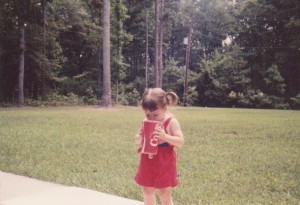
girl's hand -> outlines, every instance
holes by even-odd
[[[142,132],[140,129],[140,132],[135,135],[134,140],[135,138],[135,143],[141,146],[142,142]]]
[[[156,135],[154,137],[160,140],[168,143],[174,146],[175,147],[180,148],[183,146],[184,142],[183,134],[182,133],[179,122],[175,119],[173,119],[170,123],[169,127],[170,131],[171,134],[167,134],[164,129],[162,125],[159,125],[155,127],[154,135]]]
[[[155,127],[155,131],[153,133],[155,138],[160,140],[164,140],[165,135],[166,135],[165,131],[162,126],[163,125],[157,124]]]

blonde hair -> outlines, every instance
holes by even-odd
[[[160,88],[148,88],[150,89],[146,89],[143,95],[141,104],[143,109],[146,110],[154,111],[158,109],[159,108],[164,108],[168,105],[177,105],[179,97],[173,92],[166,92]]]

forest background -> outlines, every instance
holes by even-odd
[[[300,4],[298,0],[110,0],[111,96],[113,104],[130,105],[137,105],[145,88],[156,86],[157,65],[161,70],[160,75],[161,87],[168,91],[174,91],[179,95],[181,104],[192,106],[264,108],[291,109],[300,109]],[[51,105],[69,105],[100,104],[103,93],[103,26],[102,22],[103,4],[102,0],[0,0],[0,105],[22,104],[34,106]],[[23,80],[24,102],[19,103],[20,83],[20,76]],[[158,43],[155,38],[157,29],[161,40],[158,61],[156,55]]]

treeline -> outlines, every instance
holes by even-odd
[[[198,106],[296,109],[300,109],[300,7],[299,0],[139,0],[111,0],[111,49],[112,99],[115,104],[136,105],[145,88],[156,86],[156,65],[161,69],[161,85],[163,89],[175,91],[185,105]],[[103,4],[102,0],[0,0],[0,101],[2,105],[17,103],[19,92],[24,92],[25,104],[34,105],[99,104],[103,90],[102,83],[102,37],[103,27],[102,22]],[[24,89],[20,90],[19,78],[24,77]],[[154,37],[159,34],[159,43]],[[159,55],[154,55],[159,46]],[[24,65],[24,73],[19,69]]]

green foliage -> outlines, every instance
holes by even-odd
[[[264,81],[266,85],[265,88],[266,88],[266,92],[277,95],[284,94],[285,92],[285,88],[286,86],[284,82],[284,77],[283,79],[278,69],[277,65],[271,65],[273,66],[269,67],[265,73]]]
[[[199,101],[200,105],[205,106],[227,106],[231,103],[228,101],[228,95],[231,91],[238,92],[243,92],[247,87],[251,81],[248,77],[248,70],[244,68],[245,62],[241,54],[241,49],[237,45],[233,45],[222,50],[217,50],[212,54],[211,58],[202,60],[200,66],[201,72],[202,72],[198,80],[197,89],[199,93]]]
[[[59,73],[69,77],[81,74],[89,70],[94,64],[90,61],[98,55],[98,50],[100,42],[100,38],[95,38],[98,32],[100,32],[100,28],[89,21],[89,15],[85,9],[82,2],[78,0],[69,0],[65,1],[53,1],[51,10],[54,12],[49,17],[49,23],[54,27],[56,27],[58,33],[56,39],[61,47],[64,56],[66,60],[63,65],[63,70]]]
[[[129,64],[125,63],[123,53],[124,47],[133,39],[132,34],[128,33],[124,28],[124,23],[129,17],[127,13],[129,11],[122,0],[116,0],[114,4],[113,5],[113,11],[111,16],[113,26],[112,29],[111,33],[112,49],[112,78],[114,83],[121,81],[123,81],[126,77],[126,71],[129,66]]]
[[[86,95],[84,97],[83,95],[83,100],[85,104],[90,105],[95,105],[99,104],[97,97],[97,96],[92,88],[93,87],[89,87],[86,89],[86,93],[85,91]]]
[[[290,104],[286,103],[283,97],[279,97],[274,95],[269,95],[259,90],[255,90],[251,89],[243,93],[238,93],[233,96],[229,96],[233,102],[233,106],[244,107],[249,108],[254,107],[258,108],[277,109],[290,109]]]
[[[39,100],[27,99],[25,103],[30,106],[71,106],[84,105],[84,100],[79,97],[75,94],[71,92],[66,95],[61,95],[57,93],[54,92],[54,93],[49,94],[45,100]]]
[[[113,98],[114,104],[121,105],[125,105],[136,106],[139,104],[140,100],[140,94],[136,88],[136,86],[135,88],[136,82],[133,82],[133,83],[125,85],[126,84],[121,83],[116,86],[118,87],[113,87],[112,100]]]
[[[185,105],[186,106],[192,106],[196,104],[198,100],[198,92],[196,90],[196,86],[190,87],[192,86],[189,86],[187,92],[186,100]]]
[[[290,100],[292,101],[292,107],[295,109],[300,109],[300,92],[299,94],[294,97],[293,96]]]
[[[179,95],[182,98],[182,95],[180,95],[181,94],[183,93],[183,88],[185,72],[185,68],[181,66],[178,66],[178,61],[177,63],[174,59],[170,59],[167,63],[163,71],[163,89],[167,91],[172,91],[179,94]]]
[[[256,84],[254,88],[262,90],[268,89],[268,86],[265,86],[265,74],[274,65],[276,65],[278,71],[285,82],[286,86],[282,88],[283,82],[278,83],[281,88],[273,88],[275,87],[274,83],[271,87],[274,94],[274,89],[277,89],[277,96],[278,94],[278,89],[282,91],[284,89],[288,96],[294,96],[299,92],[297,86],[299,82],[299,67],[300,63],[298,55],[299,55],[299,50],[295,49],[298,48],[299,36],[295,32],[300,32],[300,27],[295,24],[289,28],[290,23],[299,20],[299,14],[300,8],[298,5],[297,0],[279,1],[252,1],[244,0],[241,4],[237,4],[238,15],[240,30],[237,39],[240,45],[245,48],[244,51],[247,56],[247,63],[250,68],[256,68],[251,71],[252,77]]]
[[[269,108],[284,109],[288,109],[289,107],[289,105],[285,103],[284,104],[284,99],[280,97],[272,95],[266,95],[261,99],[259,106],[260,107],[265,108]]]
[[[168,61],[167,62],[165,67],[163,71],[163,89],[167,91],[172,91],[176,93],[179,97],[181,99],[183,99],[183,95],[185,72],[185,68],[181,66],[178,66],[178,62],[176,62],[173,58]],[[188,73],[188,87],[186,99],[186,104],[190,106],[196,104],[196,103],[198,96],[198,92],[197,94],[195,83],[199,76],[198,76],[196,72],[190,70]]]
[[[175,0],[164,0],[164,14],[161,20],[164,28],[163,47],[163,62],[164,68],[163,89],[175,91],[183,100],[183,83],[186,47],[183,43],[183,38],[187,36],[189,27],[193,27],[189,80],[188,97],[190,105],[205,106],[235,106],[272,108],[270,107],[297,108],[294,98],[299,93],[300,77],[300,35],[300,9],[298,0],[270,1],[238,0],[240,1],[222,0],[183,1]],[[26,101],[43,101],[54,91],[63,96],[73,93],[88,104],[94,104],[102,95],[102,21],[103,5],[101,0],[51,0],[45,5],[46,19],[42,17],[43,5],[29,1],[2,1],[0,8],[0,102],[14,103],[17,92],[19,56],[19,24],[26,23],[25,32],[25,81],[24,88]],[[138,1],[112,0],[111,5],[111,63],[113,94],[116,103],[125,104],[136,104],[138,96],[134,89],[141,95],[145,87],[146,31],[147,25],[149,42],[148,83],[149,87],[153,87],[154,43],[154,23],[155,19],[154,1]],[[258,90],[264,93],[263,100],[255,97]],[[228,95],[232,92],[237,96],[231,99]],[[145,24],[146,12],[148,16],[148,25]],[[223,44],[225,38],[231,40]]]
[[[246,90],[245,93],[238,93],[236,97],[237,101],[237,105],[241,107],[245,107],[248,108],[258,106],[262,100],[264,96],[264,92],[263,94],[260,90],[256,90],[250,89],[251,90]]]
[[[132,91],[127,94],[128,105],[138,106],[137,105],[139,104],[140,100],[140,95],[138,91],[136,91],[138,90],[134,88]]]

